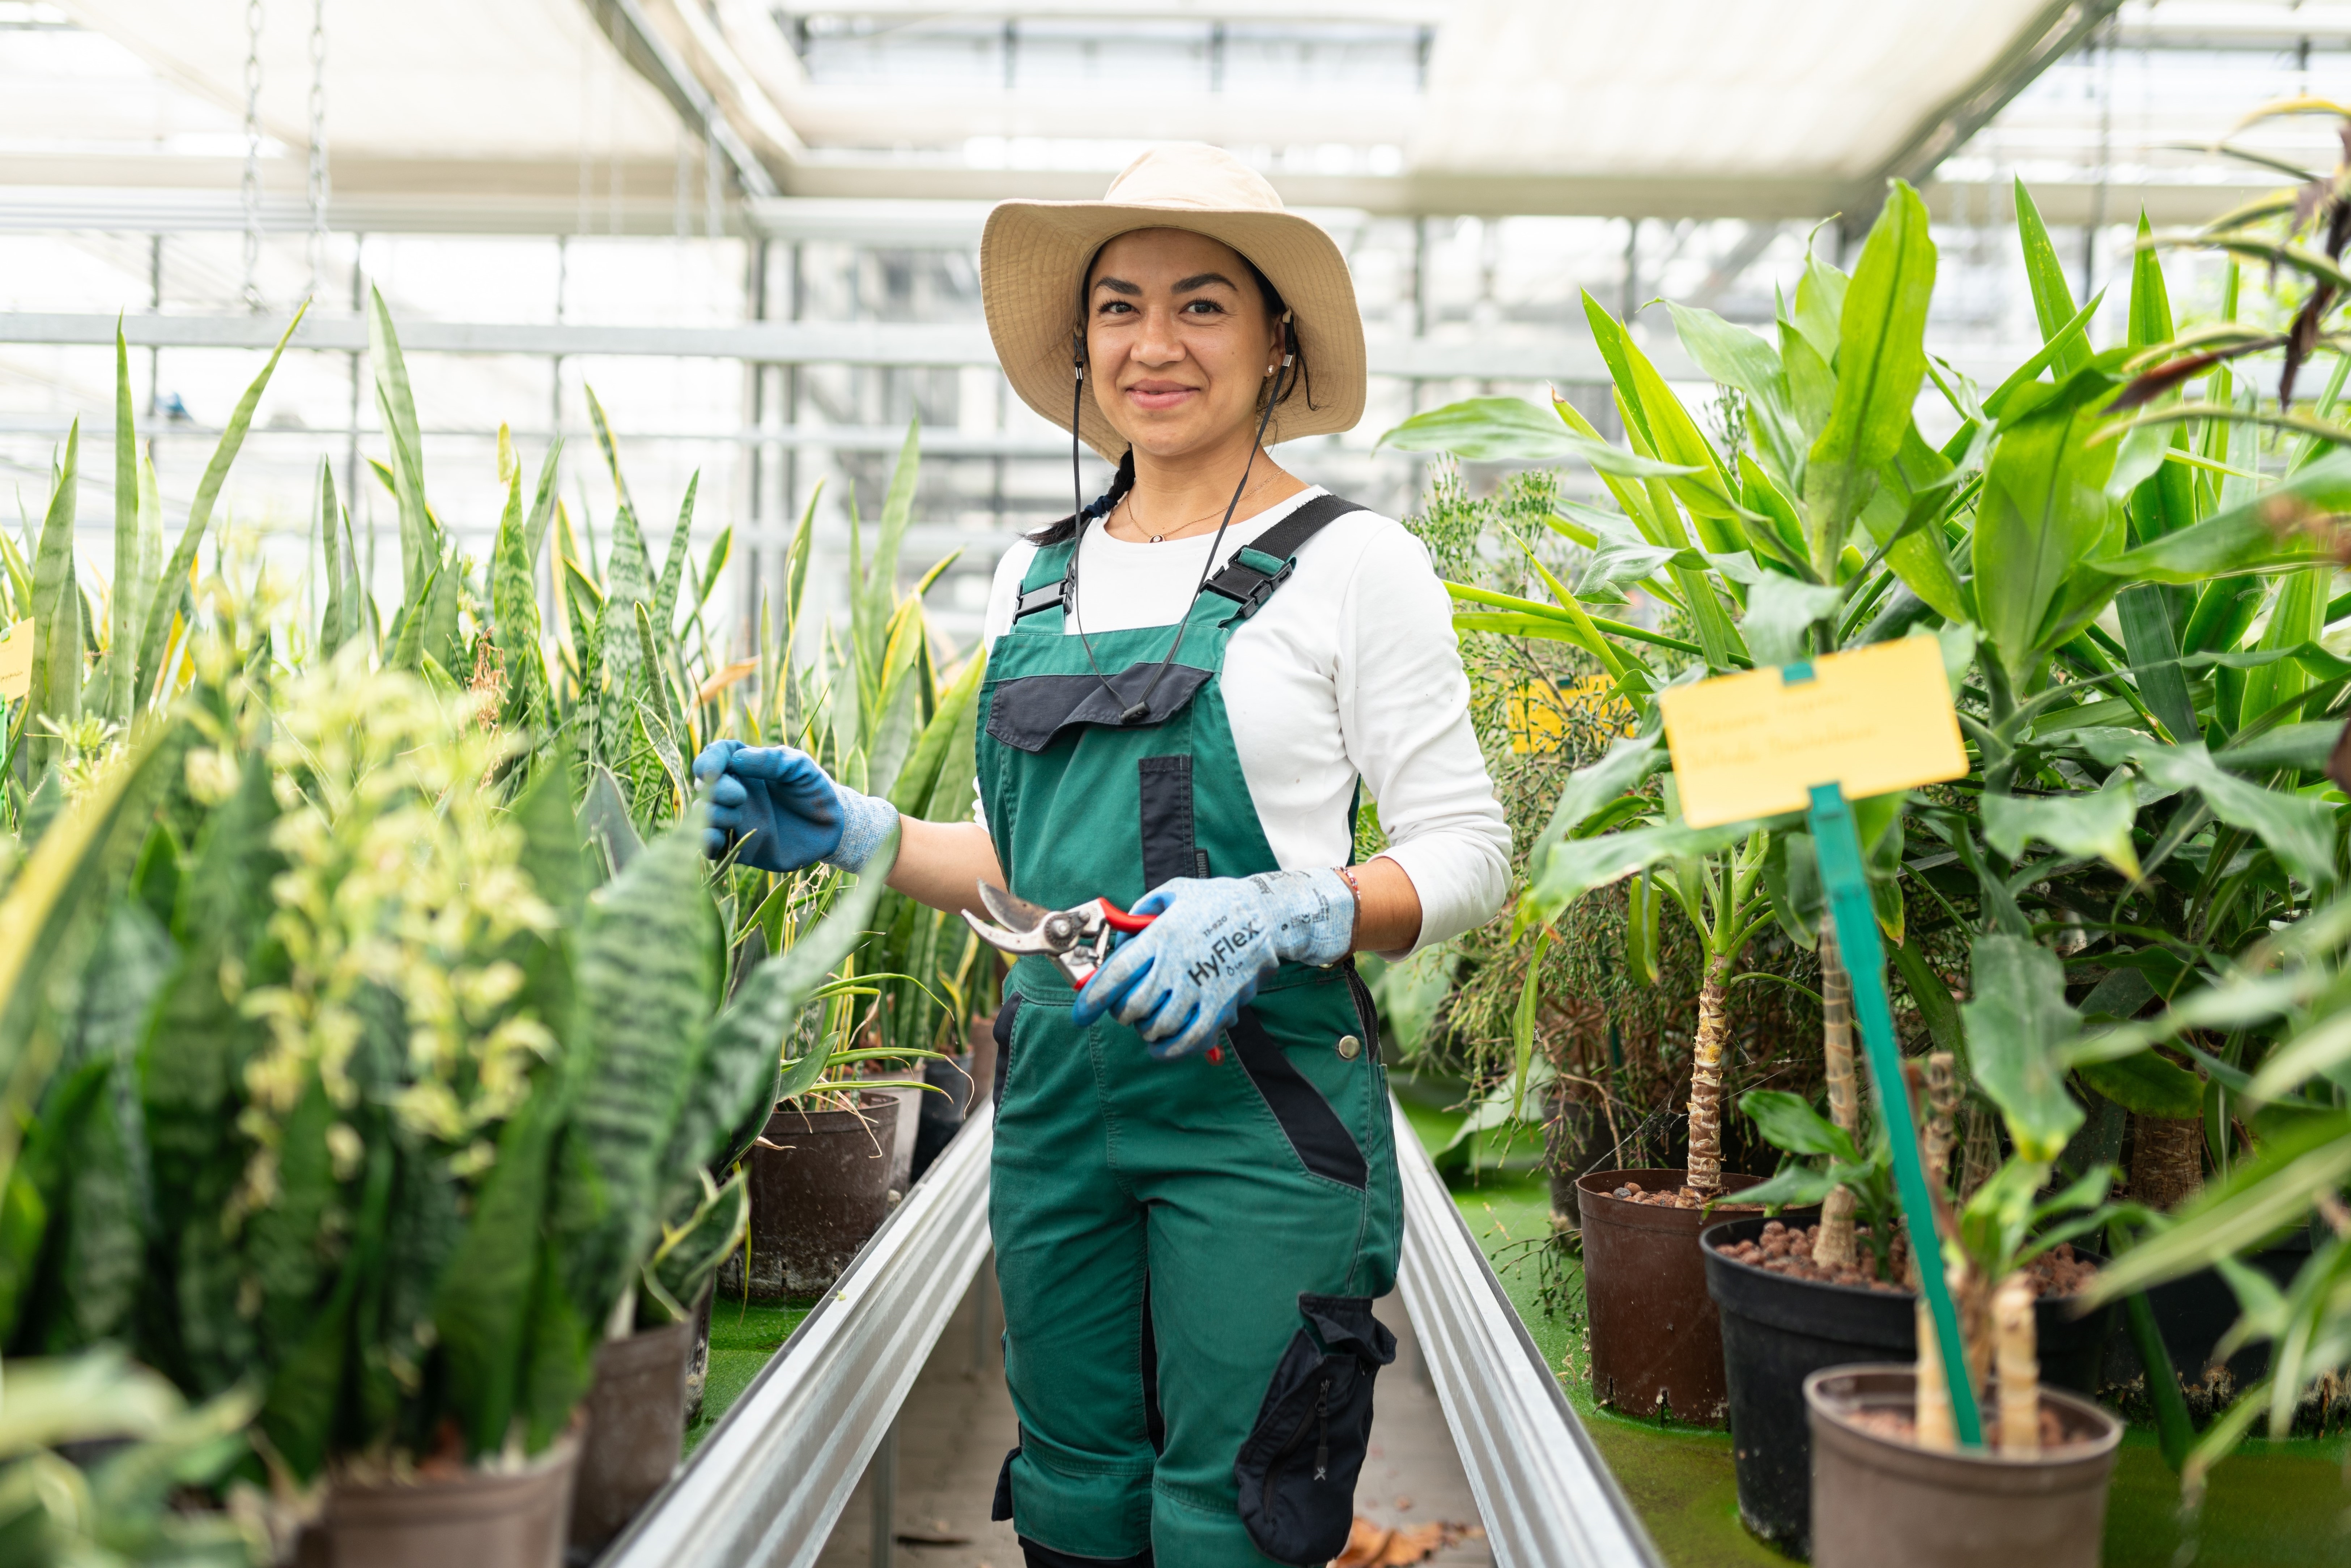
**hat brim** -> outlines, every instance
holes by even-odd
[[[1068,427],[1073,379],[1072,332],[1078,325],[1083,269],[1102,246],[1122,234],[1147,228],[1178,228],[1198,233],[1229,246],[1265,274],[1291,310],[1309,378],[1272,413],[1266,444],[1353,429],[1364,413],[1366,391],[1366,354],[1359,310],[1345,261],[1328,234],[1304,217],[1280,211],[1210,210],[1098,202],[1005,202],[990,211],[981,242],[981,287],[987,326],[1002,368],[1025,403],[1061,428]],[[1128,446],[1091,397],[1081,400],[1080,436],[1098,453],[1115,462]]]

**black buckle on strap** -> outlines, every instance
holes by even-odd
[[[1013,617],[1015,622],[1030,614],[1049,610],[1065,609],[1068,579],[1064,577],[1039,589],[1024,592],[1020,595]]]
[[[1296,566],[1295,556],[1285,559],[1278,570],[1270,574],[1235,559],[1207,583],[1209,590],[1234,601],[1239,606],[1232,619],[1238,621],[1249,619],[1268,601],[1277,588],[1291,575]]]

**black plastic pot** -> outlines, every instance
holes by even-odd
[[[861,1109],[805,1112],[796,1103],[777,1108],[750,1156],[750,1238],[748,1250],[748,1296],[757,1301],[807,1299],[827,1291],[889,1214],[900,1103],[896,1095],[866,1092],[860,1096]],[[731,1294],[742,1289],[742,1252],[723,1268],[719,1287]]]
[[[1711,1225],[1700,1238],[1708,1291],[1719,1310],[1740,1512],[1750,1531],[1800,1555],[1810,1549],[1812,1453],[1803,1385],[1808,1375],[1828,1366],[1916,1360],[1914,1296],[1793,1278],[1727,1258],[1720,1249],[1759,1237],[1768,1219],[1750,1217]],[[2034,1305],[2038,1354],[2044,1384],[2095,1396],[2115,1313],[2111,1307],[2077,1319],[2065,1299],[2050,1299]]]
[[[2220,1340],[2239,1317],[2241,1308],[2234,1292],[2215,1269],[2208,1269],[2148,1288],[2147,1294],[2159,1333],[2177,1375],[2186,1385],[2197,1384],[2203,1378]],[[2283,1288],[2308,1260],[2313,1247],[2310,1233],[2304,1228],[2243,1260]],[[2105,1386],[2120,1388],[2138,1379],[2145,1370],[2128,1335],[2116,1335],[2108,1353],[2105,1371]],[[2231,1385],[2240,1388],[2267,1375],[2270,1345],[2261,1342],[2239,1351],[2225,1363]]]

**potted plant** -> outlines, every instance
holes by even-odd
[[[2016,1152],[1958,1212],[1938,1204],[1938,1254],[1919,1266],[1943,1266],[1958,1304],[1968,1379],[1981,1417],[1982,1443],[1961,1448],[1938,1337],[1920,1301],[1916,1360],[1910,1367],[1853,1365],[1816,1369],[1802,1380],[1813,1448],[1810,1549],[1821,1568],[1995,1562],[2023,1555],[2064,1568],[2093,1568],[2101,1560],[2106,1490],[2123,1424],[2088,1400],[2042,1386],[2033,1281],[2023,1266],[2111,1216],[2100,1202],[2113,1174],[2100,1166],[2046,1202],[2038,1197],[2082,1112],[2064,1090],[2059,1065],[2074,1023],[2056,956],[2020,937],[1990,933],[1976,943],[1974,999],[1964,1010],[1980,1086],[1999,1106]]]
[[[1764,1091],[1741,1102],[1765,1140],[1792,1156],[1781,1174],[1750,1193],[1766,1204],[1821,1203],[1823,1220],[1812,1228],[1758,1218],[1715,1224],[1704,1235],[1708,1287],[1720,1311],[1741,1515],[1753,1531],[1801,1553],[1809,1548],[1813,1467],[1804,1386],[1822,1368],[1917,1356],[1922,1308],[1892,1176],[1887,1129],[1876,1126],[1867,1149],[1794,1094]],[[1968,1191],[1950,1170],[1954,1117],[1966,1094],[1949,1053],[1934,1053],[1920,1076],[1928,1114],[1921,1139],[1928,1182],[1955,1231],[1944,1251],[1959,1261],[1951,1281],[1963,1322],[1977,1330],[1970,1358],[1980,1378],[1992,1348],[1982,1333],[1993,1287],[2013,1279],[2027,1293],[2037,1362],[2057,1385],[2094,1397],[2100,1388],[2112,1312],[2081,1310],[2096,1261],[2075,1243],[2128,1211],[2105,1202],[2113,1169],[2098,1165],[2053,1195],[2041,1192],[2082,1113],[2063,1089],[2045,1092],[2053,1062],[2075,1025],[2053,955],[2012,936],[1985,936],[1978,941],[1972,1001],[1962,1009],[1979,1091],[2001,1111],[2015,1154],[1979,1187]],[[1830,1197],[1848,1193],[1858,1245],[1842,1260],[1828,1252]]]

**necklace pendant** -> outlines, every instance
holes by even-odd
[[[1154,534],[1149,537],[1148,542],[1155,544],[1163,542],[1165,536],[1160,534]]]

